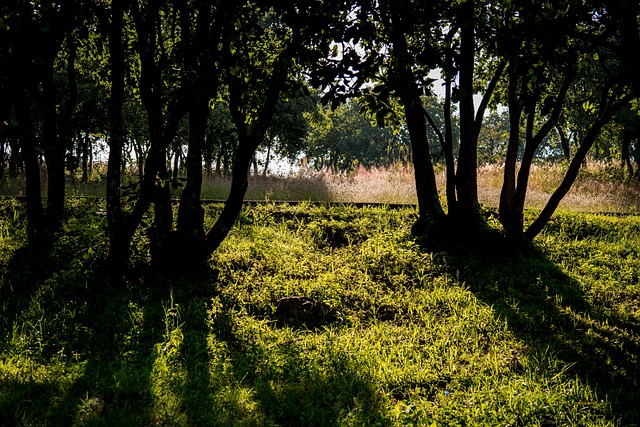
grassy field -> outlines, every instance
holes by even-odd
[[[416,211],[404,209],[268,204],[246,209],[222,247],[212,256],[210,273],[185,280],[153,277],[143,267],[149,255],[144,232],[138,237],[132,274],[125,289],[112,289],[101,275],[105,222],[95,201],[71,201],[63,235],[49,255],[24,252],[24,207],[9,199],[0,204],[0,425],[102,425],[355,426],[359,425],[488,426],[627,426],[640,424],[638,376],[640,369],[640,217],[616,217],[578,213],[559,213],[538,240],[532,256],[472,257],[451,253],[434,253],[408,233]],[[287,312],[281,298],[303,296],[316,303],[312,311]],[[207,223],[213,222],[221,206],[207,206]]]
[[[254,175],[250,177],[246,200],[350,202],[354,203],[367,202],[394,204],[416,204],[415,181],[412,169],[399,166],[386,169],[367,169],[360,167],[351,173],[335,174],[327,172],[303,171],[291,176],[268,176]],[[609,212],[640,213],[640,182],[626,178],[623,169],[617,164],[591,162],[584,167],[572,189],[560,204],[560,209],[576,212]],[[567,165],[560,164],[543,164],[532,167],[526,202],[527,208],[542,209],[552,193],[562,180]],[[498,206],[504,171],[500,165],[479,166],[478,175],[479,198],[481,203],[494,208]],[[89,183],[81,183],[79,179],[69,180],[68,195],[105,196],[105,180],[106,172],[103,167],[97,167]],[[230,179],[212,175],[204,180],[202,194],[203,199],[225,199],[229,193]],[[24,179],[18,178],[0,182],[0,195],[19,195],[24,193]],[[438,185],[444,202],[445,174],[441,169],[437,174]],[[46,190],[46,180],[43,174],[42,188]],[[180,189],[176,188],[173,195],[178,197]]]

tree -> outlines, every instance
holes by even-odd
[[[512,5],[521,8],[507,11],[506,33],[502,34],[502,53],[508,62],[507,96],[510,119],[510,135],[506,158],[504,180],[500,204],[500,218],[508,238],[518,240],[522,237],[531,240],[540,232],[572,185],[587,154],[599,135],[620,108],[636,96],[620,71],[619,59],[607,46],[609,28],[603,25],[606,19],[594,19],[601,13],[587,5],[580,7],[572,4],[560,5],[543,2],[535,9],[528,3],[520,5],[513,1]],[[556,126],[564,108],[573,109],[581,108],[588,113],[584,132],[564,178],[540,214],[525,231],[523,213],[530,168],[536,152],[552,129]],[[523,122],[525,126],[524,150],[517,175],[516,170],[517,153],[520,146],[520,127]]]
[[[352,99],[334,108],[325,107],[323,111],[314,118],[309,136],[309,147],[307,153],[308,160],[319,170],[325,168],[330,169],[334,172],[344,172],[352,170],[357,164],[365,167],[382,166],[388,166],[402,159],[409,151],[405,130],[376,126],[361,113],[362,107]]]
[[[70,0],[54,4],[43,2],[8,2],[2,6],[3,55],[7,66],[2,69],[4,91],[13,107],[10,120],[13,134],[19,145],[12,152],[20,152],[20,156],[25,165],[29,244],[37,246],[58,230],[63,217],[65,190],[65,154],[71,138],[71,125],[77,104],[76,59],[78,47],[77,40],[77,30],[86,24],[87,14],[79,3]],[[44,152],[47,169],[47,198],[46,211],[42,203],[38,157],[40,149]],[[64,79],[64,84],[56,80],[57,75]]]
[[[640,176],[640,167],[637,166],[635,173],[633,168],[632,159],[637,165],[640,160],[640,115],[629,107],[620,110],[617,119],[622,128],[619,135],[621,146],[621,160],[622,166],[626,168],[629,177]]]
[[[289,159],[292,164],[305,149],[307,136],[310,130],[310,124],[309,117],[317,113],[319,109],[319,100],[317,96],[312,96],[306,86],[301,86],[293,89],[292,93],[281,96],[266,134],[265,139],[266,150],[263,171],[263,175],[267,175],[272,154],[274,153],[282,158]]]
[[[489,58],[479,46],[487,46],[492,37],[490,21],[498,9],[493,3],[473,1],[437,1],[422,3],[397,1],[366,5],[379,13],[375,18],[375,31],[367,32],[367,54],[374,59],[365,59],[365,71],[369,70],[368,63],[381,64],[372,73],[358,73],[364,78],[373,79],[375,87],[369,91],[375,100],[368,105],[382,115],[387,114],[390,96],[396,97],[404,108],[407,127],[411,141],[419,209],[419,217],[413,232],[420,234],[439,227],[430,227],[433,222],[442,223],[445,218],[435,182],[428,130],[434,133],[442,147],[440,151],[446,165],[446,192],[449,222],[457,224],[455,228],[481,228],[482,224],[477,197],[477,161],[478,139],[484,115],[496,86],[505,68],[504,61],[487,60],[481,74],[475,68],[481,51]],[[440,68],[444,83],[444,98],[441,128],[423,102],[423,94],[431,97],[432,71]],[[477,91],[479,77],[485,78],[482,101],[476,110],[473,98]],[[453,126],[453,103],[458,103],[458,125]],[[455,134],[459,134],[459,145],[455,140]]]

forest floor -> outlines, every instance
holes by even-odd
[[[49,253],[32,254],[25,250],[25,208],[13,199],[0,200],[0,425],[119,425],[340,426],[344,425],[507,426],[623,426],[640,424],[640,359],[640,217],[633,215],[619,217],[560,211],[537,239],[531,255],[472,256],[432,251],[409,234],[416,209],[298,204],[262,204],[245,209],[227,240],[211,258],[209,272],[186,280],[157,277],[147,270],[148,244],[144,229],[136,238],[131,274],[125,288],[112,288],[100,272],[106,249],[104,207],[99,200],[70,200],[63,232]],[[207,205],[207,225],[216,219],[220,204]]]

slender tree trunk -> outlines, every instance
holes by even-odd
[[[173,211],[171,203],[171,193],[170,189],[171,185],[168,172],[166,150],[163,150],[162,159],[157,165],[158,177],[158,182],[155,189],[153,232],[153,237],[151,240],[151,248],[152,264],[155,266],[162,266],[166,260],[164,254],[169,253],[171,243],[169,237],[173,227]]]
[[[107,223],[109,242],[109,247],[107,261],[114,282],[119,283],[127,268],[130,251],[130,240],[132,235],[125,225],[121,201],[121,167],[124,137],[123,111],[125,88],[125,73],[123,33],[124,0],[113,0],[111,8],[111,22],[108,28],[108,39],[110,54],[110,76],[111,90],[108,101],[109,137],[108,141],[109,149],[107,176]]]
[[[268,171],[270,160],[272,146],[274,137],[273,138],[273,134],[270,133],[268,140],[267,152],[263,172],[263,176],[266,176]]]
[[[566,160],[570,160],[571,158],[570,140],[569,136],[567,136],[562,128],[558,125],[557,124],[555,128],[560,138],[561,142],[561,146],[563,154],[564,159]]]
[[[135,153],[136,157],[136,164],[138,177],[138,181],[141,183],[143,179],[144,171],[144,161],[145,153],[141,142],[136,138],[134,138],[133,143]]]
[[[44,62],[43,90],[42,94],[43,102],[42,111],[44,150],[47,169],[47,197],[46,218],[48,233],[54,233],[61,226],[64,210],[65,183],[64,164],[65,147],[58,135],[56,103],[56,91],[54,81],[54,65],[55,53],[50,53]]]
[[[248,185],[248,175],[252,160],[260,143],[264,138],[275,111],[278,100],[288,77],[290,61],[286,50],[278,60],[268,86],[263,103],[257,117],[249,128],[246,122],[246,117],[241,113],[240,96],[241,89],[237,88],[238,83],[232,81],[230,85],[230,107],[232,116],[238,130],[238,142],[234,157],[231,189],[224,208],[213,227],[206,234],[205,256],[209,255],[215,251],[225,239],[236,220],[241,210]]]
[[[257,176],[259,172],[258,171],[258,167],[257,158],[255,152],[254,153],[252,157],[252,163],[254,172],[254,176],[255,174]],[[250,176],[250,170],[248,173],[248,176]]]
[[[630,148],[632,139],[631,134],[626,134],[622,137],[621,146],[621,161],[622,167],[627,169],[627,175],[632,178],[634,173],[633,167],[631,163],[631,157]]]
[[[534,128],[537,116],[537,111],[534,104],[539,97],[536,93],[533,97],[528,109],[526,132],[526,142],[516,182],[514,184],[515,174],[515,161],[513,152],[508,153],[509,173],[505,165],[505,183],[503,187],[506,197],[504,207],[501,193],[500,215],[507,238],[522,239],[524,231],[524,208],[531,167],[537,150],[542,142],[556,125],[559,119],[566,95],[573,78],[573,73],[569,72],[565,77],[556,99],[556,105],[553,109],[551,114],[534,135]],[[516,108],[521,109],[522,102],[511,97],[515,96],[514,89],[510,88],[510,102],[515,102]],[[518,125],[513,121],[520,119],[521,110],[509,121],[512,128]],[[518,76],[511,75],[510,79],[520,80]],[[520,138],[511,132],[510,137]],[[509,148],[515,148],[510,144]]]
[[[173,162],[172,173],[171,179],[174,184],[177,184],[179,177],[181,158],[181,149],[177,146],[174,152]]]
[[[202,163],[202,155],[207,123],[209,115],[208,99],[199,99],[189,112],[189,135],[187,159],[187,180],[181,196],[177,222],[177,233],[181,240],[178,250],[182,251],[183,264],[191,265],[202,262],[201,257],[204,253],[205,234],[204,229],[204,212],[200,200],[203,176]]]
[[[22,157],[24,161],[26,183],[27,231],[29,246],[33,248],[37,248],[41,246],[44,232],[44,217],[42,201],[40,167],[33,137],[33,124],[30,109],[30,98],[27,90],[19,91],[15,101],[15,112],[18,125],[18,136],[21,143]]]
[[[232,181],[229,195],[225,203],[223,210],[212,228],[206,233],[206,251],[205,256],[215,251],[225,239],[239,215],[242,208],[245,194],[248,187],[248,173],[252,159],[252,153],[245,149],[241,150],[239,149],[235,156],[232,171]]]
[[[477,140],[475,136],[475,124],[474,120],[475,112],[473,97],[473,82],[475,58],[475,32],[474,18],[475,0],[468,0],[461,3],[459,14],[461,34],[461,43],[459,63],[460,70],[459,75],[459,85],[461,94],[460,103],[460,146],[456,179],[458,214],[466,223],[466,219],[477,218],[479,214],[477,191]]]
[[[0,139],[0,182],[4,179],[5,169],[5,163],[6,141],[6,137],[3,135]]]
[[[391,40],[393,47],[392,53],[396,68],[397,77],[394,83],[397,87],[404,110],[411,143],[418,204],[419,217],[413,229],[414,234],[421,234],[427,231],[427,227],[430,221],[441,221],[444,217],[444,212],[440,203],[431,155],[427,137],[427,125],[425,120],[424,111],[420,97],[421,93],[415,82],[415,77],[411,71],[410,63],[408,59],[408,50],[400,19],[400,15],[393,5],[389,5],[392,19]]]
[[[540,214],[528,228],[525,232],[526,239],[532,240],[539,234],[550,219],[561,201],[571,188],[589,151],[594,144],[603,127],[607,124],[622,105],[629,101],[625,98],[620,100],[614,104],[609,106],[603,111],[589,129],[582,142],[579,146],[574,157],[571,162],[562,182],[554,192],[543,209]]]
[[[442,147],[445,155],[446,173],[446,193],[448,212],[451,213],[456,208],[457,202],[455,183],[455,164],[453,144],[453,127],[451,109],[452,108],[451,91],[452,82],[450,77],[446,75],[445,82],[444,118],[445,124],[445,145]]]
[[[89,174],[88,168],[89,146],[90,140],[89,133],[85,132],[81,137],[81,159],[82,179],[82,183],[87,183]]]
[[[510,131],[504,168],[503,181],[500,198],[499,209],[500,220],[507,235],[517,234],[519,221],[515,212],[516,170],[517,159],[520,142],[520,123],[522,116],[523,107],[518,95],[518,91],[520,83],[520,77],[517,75],[516,64],[510,63],[508,72],[509,76],[508,89],[509,115]]]
[[[19,173],[20,165],[22,162],[21,149],[18,138],[9,138],[9,146],[11,154],[9,160],[9,177],[13,178],[17,177]]]

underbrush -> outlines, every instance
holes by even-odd
[[[103,207],[87,200],[71,202],[63,234],[49,254],[33,254],[24,250],[24,213],[21,204],[2,200],[0,218],[0,425],[417,425],[434,426],[541,425],[631,425],[639,423],[640,287],[640,218],[561,213],[538,239],[533,256],[469,257],[428,251],[409,234],[415,210],[334,206],[265,204],[245,209],[231,234],[210,260],[211,272],[195,280],[169,280],[141,270],[130,276],[125,288],[112,288],[101,275],[105,247]],[[325,308],[308,316],[279,317],[280,300],[299,295]],[[137,240],[134,262],[147,259],[144,231]],[[221,206],[207,207],[207,223],[213,222]]]

